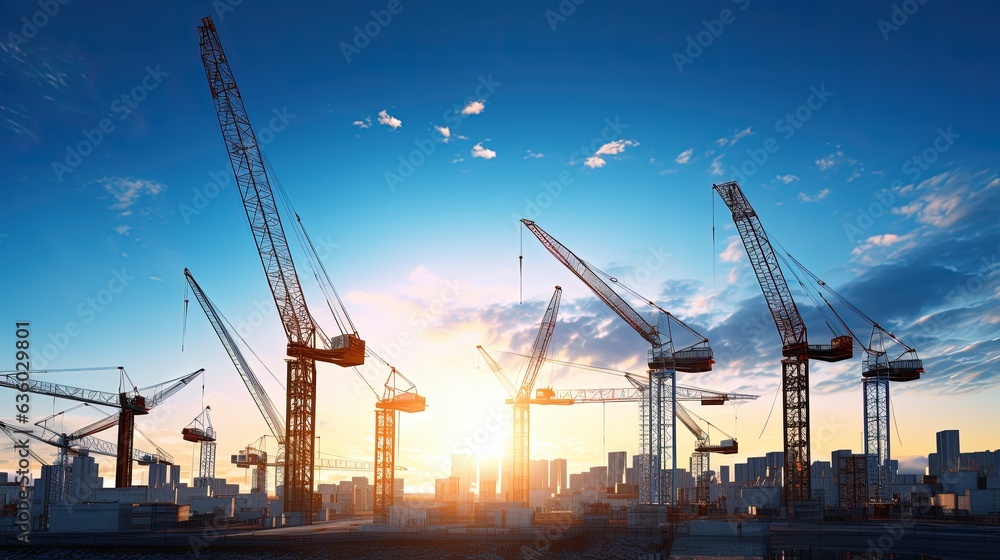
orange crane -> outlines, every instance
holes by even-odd
[[[674,393],[676,382],[676,372],[694,373],[710,371],[714,362],[712,351],[706,338],[665,310],[588,264],[537,225],[533,220],[521,219],[522,223],[533,233],[550,253],[580,279],[607,305],[651,345],[647,360],[650,384],[649,397],[651,402],[648,428],[649,446],[644,452],[649,458],[648,465],[643,465],[641,492],[643,501],[654,504],[672,504],[676,497],[676,426],[673,420]],[[602,276],[621,286],[632,295],[637,296],[660,312],[656,325],[650,324],[603,280]],[[670,464],[671,478],[668,488],[658,477],[652,477],[651,473],[659,471],[667,460]],[[675,339],[681,332],[674,333],[674,327],[693,338],[693,342],[682,346]],[[661,318],[665,324],[660,326]]]
[[[20,391],[62,398],[95,405],[106,406],[118,409],[119,413],[98,421],[80,431],[84,435],[90,435],[118,425],[118,435],[116,448],[119,452],[116,463],[115,488],[131,487],[133,447],[136,415],[144,415],[188,384],[205,370],[200,369],[190,374],[152,386],[141,389],[134,387],[130,390],[123,389],[128,378],[123,367],[119,367],[120,379],[120,393],[114,393],[80,388],[32,379],[23,383],[17,380],[14,373],[6,373],[0,376],[0,387],[12,388]],[[158,388],[169,383],[169,385],[147,397],[142,394],[148,390]]]
[[[365,344],[351,325],[338,324],[342,334],[330,338],[320,328],[309,311],[285,235],[269,175],[234,76],[212,19],[206,16],[198,27],[201,55],[223,138],[250,227],[287,339],[287,378],[284,512],[299,512],[303,524],[311,524],[313,516],[316,396],[316,361],[325,362],[345,367],[362,365],[365,358]]]
[[[784,487],[781,503],[788,508],[788,516],[793,517],[796,504],[804,506],[811,501],[809,430],[809,359],[836,362],[854,357],[852,336],[835,334],[829,345],[812,345],[808,343],[806,326],[792,296],[772,246],[755,210],[751,206],[736,181],[712,186],[730,210],[782,342],[782,373],[781,384],[783,393]]]
[[[375,523],[387,523],[389,519],[389,508],[394,504],[394,481],[396,446],[397,417],[399,412],[413,413],[425,410],[427,400],[417,392],[416,386],[392,366],[391,371],[384,385],[383,395],[376,403],[375,417],[376,421],[375,446],[373,517]]]
[[[225,318],[187,268],[184,273],[190,288],[231,359],[278,444],[275,462],[268,462],[267,454],[262,445],[248,445],[237,454],[231,455],[232,462],[241,468],[254,468],[252,492],[266,493],[266,468],[274,465],[276,470],[276,487],[280,485],[284,468],[285,423],[241,351],[226,325]],[[376,354],[371,348],[366,348],[365,354],[378,360],[391,369],[381,398],[376,392],[376,432],[374,488],[375,492],[374,507],[376,520],[383,516],[387,520],[388,508],[393,502],[395,461],[394,457],[396,417],[392,411],[417,412],[424,410],[426,403],[425,398],[417,393],[416,387],[401,373]],[[316,468],[355,470],[317,457]],[[363,381],[368,383],[358,369],[354,368]],[[360,463],[354,460],[349,460],[352,465]]]
[[[539,389],[543,399],[532,399],[532,391],[540,368],[544,360],[556,322],[563,289],[557,285],[543,316],[521,384],[517,391],[497,363],[491,358],[481,346],[477,346],[492,370],[511,396],[506,402],[513,405],[513,421],[512,492],[511,501],[529,505],[530,490],[529,483],[530,451],[530,404],[572,404],[572,402],[553,402],[543,396],[550,394],[552,389]]]

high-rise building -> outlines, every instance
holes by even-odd
[[[561,494],[565,492],[568,488],[567,460],[558,458],[550,461],[550,466],[549,483],[555,493]]]
[[[627,455],[625,451],[608,452],[608,461],[607,465],[608,471],[608,477],[605,485],[610,488],[614,488],[616,484],[624,481],[626,461]]]
[[[719,467],[719,483],[725,484],[730,482],[730,465],[723,465]]]
[[[960,453],[959,430],[945,430],[936,433],[937,451],[940,472],[953,472],[960,469]]]
[[[541,460],[530,460],[529,465],[529,489],[544,489],[549,488],[549,462],[543,459]]]
[[[458,478],[458,501],[471,501],[471,484],[476,481],[476,457],[470,454],[453,454],[451,461],[451,477]]]
[[[499,458],[495,456],[484,456],[479,458],[479,480],[478,489],[480,502],[492,502],[497,501],[497,486],[499,471]]]
[[[502,501],[512,501],[513,497],[513,442],[512,437],[505,437],[504,453],[502,462],[501,479],[501,493]]]

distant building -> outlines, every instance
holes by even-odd
[[[530,460],[529,465],[529,489],[545,489],[549,488],[549,462],[543,459],[541,460]]]
[[[497,485],[499,474],[499,458],[495,456],[484,456],[479,458],[479,474],[478,493],[480,502],[493,502],[497,501]]]
[[[556,458],[550,462],[550,466],[549,483],[555,493],[560,494],[564,493],[568,488],[567,459]]]
[[[624,482],[627,455],[625,451],[608,452],[608,462],[607,466],[608,472],[608,477],[605,486],[611,488],[615,488],[616,484]]]
[[[960,463],[960,443],[958,430],[945,430],[936,433],[937,453],[939,465],[938,464],[939,472],[952,472],[960,470],[962,466]]]

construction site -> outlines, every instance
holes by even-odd
[[[401,459],[423,412],[449,415],[458,433],[476,434],[466,403],[456,404],[454,395],[420,391],[424,381],[387,341],[376,340],[358,328],[331,276],[344,282],[351,268],[331,269],[275,173],[253,122],[255,92],[242,93],[236,79],[256,70],[246,52],[222,49],[229,21],[205,16],[197,27],[201,63],[208,87],[198,93],[216,109],[196,115],[222,132],[215,156],[228,158],[233,186],[213,204],[243,211],[252,241],[264,276],[227,278],[216,270],[201,276],[185,267],[182,346],[228,358],[226,371],[179,371],[176,377],[139,388],[126,367],[20,368],[0,372],[0,394],[53,404],[53,414],[25,423],[22,416],[0,417],[0,429],[32,476],[0,472],[0,556],[12,559],[41,557],[39,549],[87,548],[95,559],[124,549],[148,559],[187,554],[224,559],[253,549],[255,558],[322,557],[590,558],[747,557],[800,558],[804,543],[886,553],[946,555],[960,541],[962,557],[987,558],[1000,540],[1000,451],[961,451],[957,429],[940,430],[923,475],[904,472],[892,446],[899,441],[892,389],[937,382],[923,343],[890,333],[883,307],[866,309],[808,268],[814,255],[793,256],[766,230],[752,202],[761,190],[733,179],[702,185],[734,239],[728,259],[753,273],[755,304],[767,310],[760,329],[714,352],[715,328],[676,297],[643,295],[612,261],[602,271],[584,256],[607,253],[603,243],[549,233],[543,211],[519,216],[518,275],[545,269],[552,296],[520,307],[516,334],[465,344],[469,376],[489,377],[492,389],[482,399],[496,409],[485,415],[489,448],[477,440],[422,459]],[[264,351],[283,355],[285,374],[275,376],[213,299],[237,282],[268,289],[266,321],[285,332]],[[591,346],[552,343],[579,318],[560,317],[564,287],[587,294],[574,300],[574,314],[585,305],[601,318],[601,332],[623,327],[638,349],[636,369],[597,361]],[[853,449],[830,449],[828,429],[809,415],[830,391],[811,391],[810,366],[850,368],[854,407],[839,413],[864,427]],[[371,403],[361,438],[369,449],[364,457],[346,456],[344,430],[329,427],[347,401]],[[777,392],[765,394],[734,376],[705,376],[734,369],[758,349],[775,358],[764,376]],[[223,417],[264,433],[239,443],[217,427]],[[317,390],[322,376],[351,376],[356,395]],[[768,419],[738,435],[737,413],[745,406],[762,408]],[[99,372],[116,374],[119,385],[48,382],[47,375],[72,373],[76,379],[100,379]],[[574,440],[582,417],[601,418],[601,430],[583,443]],[[173,402],[198,403],[198,415],[155,414]],[[572,371],[615,380],[603,386],[575,386]],[[585,446],[601,462],[588,466],[565,456]],[[210,327],[218,339],[186,338],[188,324]],[[241,393],[211,396],[220,379],[231,380]],[[901,527],[888,547],[879,540],[891,525]],[[493,318],[493,329],[507,333],[516,327]],[[191,450],[190,458],[166,451],[182,445]],[[296,202],[305,208],[317,202],[296,193]],[[608,432],[622,437],[605,446]]]

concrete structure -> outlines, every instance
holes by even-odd
[[[611,488],[615,488],[616,484],[624,482],[627,455],[625,451],[620,451],[616,452],[608,452],[608,459],[607,468],[608,474],[605,486]]]

